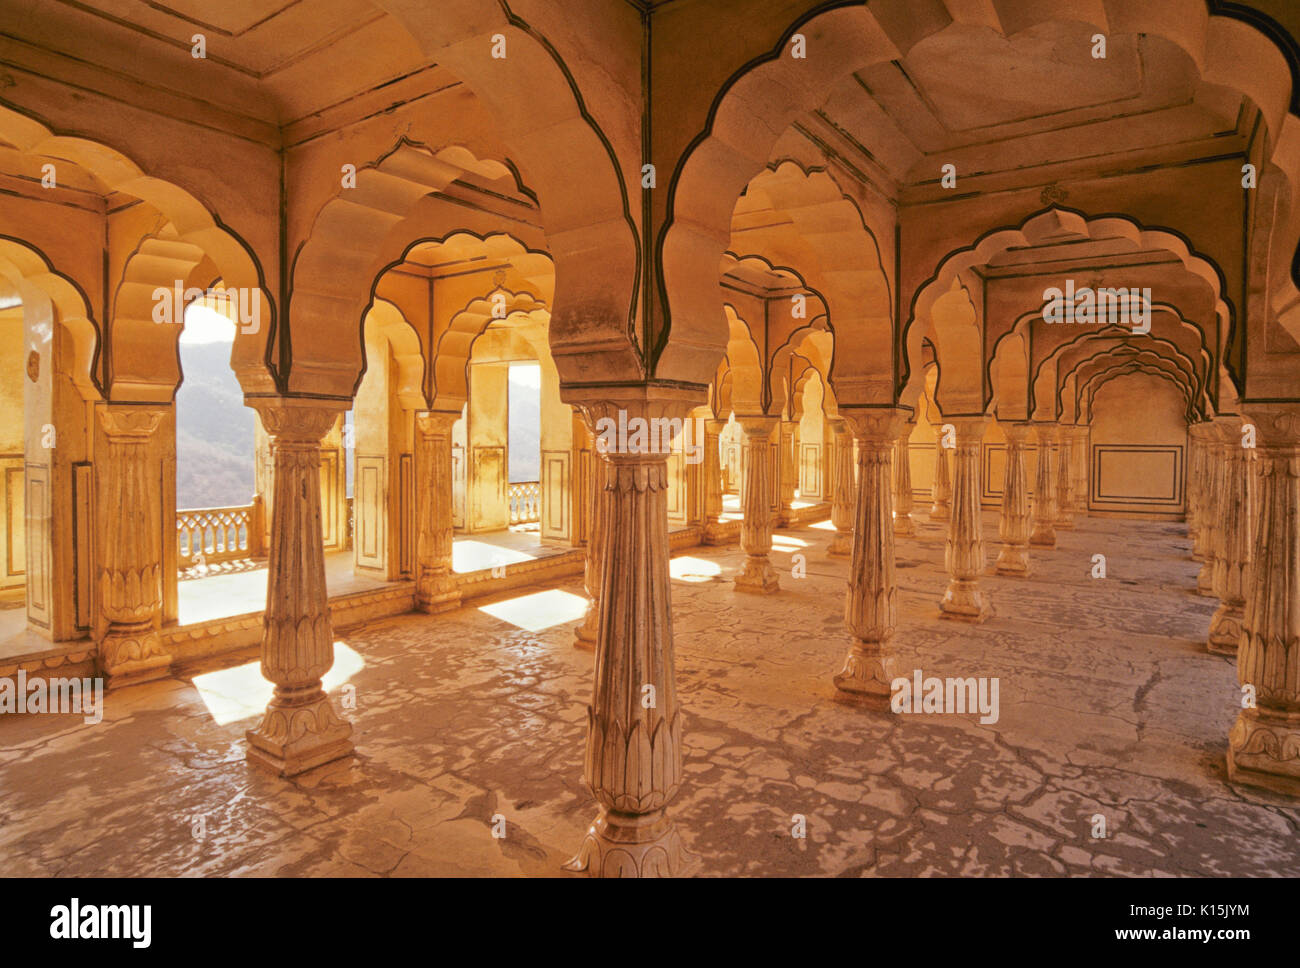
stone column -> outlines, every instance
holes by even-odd
[[[852,531],[855,508],[855,472],[853,464],[853,438],[843,418],[837,417],[829,421],[833,429],[834,443],[832,454],[832,511],[831,520],[836,530],[828,548],[828,554],[837,557],[850,557],[852,552]]]
[[[779,417],[737,416],[743,432],[742,458],[744,466],[741,501],[743,513],[741,525],[741,550],[747,554],[741,573],[735,577],[735,591],[769,594],[779,590],[778,576],[769,559],[772,546],[773,523],[772,498],[777,482],[771,479],[771,437],[780,422]]]
[[[257,729],[246,731],[248,760],[284,776],[292,776],[352,753],[351,724],[337,714],[322,687],[322,678],[334,663],[333,638],[326,585],[321,513],[320,445],[343,406],[337,401],[291,398],[253,401],[272,440],[273,482],[272,515],[261,666],[262,674],[274,684],[274,694]]]
[[[958,417],[950,421],[956,428],[956,446],[954,452],[954,464],[952,510],[944,559],[950,576],[950,582],[940,605],[941,617],[981,623],[995,613],[986,593],[979,588],[978,579],[985,565],[985,551],[982,538],[980,468],[980,449],[989,417]]]
[[[606,473],[602,492],[601,588],[592,703],[588,706],[585,781],[599,805],[599,813],[567,869],[596,876],[656,876],[677,874],[688,861],[675,826],[664,810],[677,793],[682,775],[682,719],[676,694],[670,593],[667,512],[667,445],[658,451],[604,453]],[[611,401],[576,401],[594,430],[603,418],[617,421],[620,408],[628,412],[628,420],[682,417],[696,402],[671,389],[626,387]]]
[[[458,607],[461,595],[453,571],[452,427],[460,415],[456,413],[426,411],[415,414],[415,446],[417,522],[416,608],[431,614]]]
[[[607,464],[598,451],[597,444],[593,442],[590,468],[587,483],[588,519],[588,530],[584,564],[584,587],[589,600],[583,622],[575,630],[575,647],[590,650],[595,650],[599,635],[599,604],[601,579],[603,564],[601,555],[604,547],[603,525],[605,473]],[[718,467],[715,448],[714,466]],[[719,478],[719,508],[721,501]]]
[[[1072,443],[1072,463],[1075,480],[1073,499],[1076,512],[1086,517],[1089,513],[1089,465],[1088,454],[1089,428],[1084,426],[1073,428]]]
[[[1072,453],[1072,427],[1057,425],[1056,432],[1057,469],[1056,481],[1057,485],[1057,515],[1054,523],[1056,530],[1074,530],[1074,481]]]
[[[838,689],[887,701],[896,671],[890,640],[895,630],[897,616],[891,468],[891,460],[907,411],[892,409],[850,411],[843,414],[858,442],[858,485],[845,617],[853,640],[841,671],[833,677]]]
[[[104,632],[98,648],[98,668],[111,688],[166,676],[172,659],[161,644],[158,629],[162,599],[160,531],[161,513],[160,498],[154,485],[158,476],[150,470],[149,454],[151,439],[165,415],[163,409],[108,405],[98,410],[100,424],[108,440],[108,451],[98,480],[99,520],[104,522],[102,564],[99,576],[100,607]]]
[[[705,486],[703,544],[720,544],[726,540],[722,529],[724,508],[721,458],[720,453],[720,434],[727,424],[725,420],[705,419],[704,464]]]
[[[1031,518],[1026,469],[1025,444],[1031,425],[1025,422],[1002,424],[1007,443],[999,534],[1003,544],[995,566],[998,574],[1024,577],[1029,574],[1029,540],[1031,529]]]
[[[917,528],[910,514],[914,506],[910,468],[910,436],[915,426],[915,420],[902,424],[896,444],[894,459],[894,497],[895,513],[893,524],[895,534],[899,536],[914,536]]]
[[[952,497],[952,486],[947,451],[943,443],[943,432],[941,427],[936,430],[936,452],[935,467],[932,488],[932,506],[929,513],[930,521],[941,521],[948,520],[950,516],[950,504]]]
[[[1197,594],[1206,597],[1216,597],[1216,573],[1219,567],[1219,553],[1218,546],[1223,514],[1223,489],[1225,481],[1225,470],[1228,457],[1222,436],[1220,422],[1208,423],[1205,441],[1205,460],[1203,512],[1201,520],[1204,531],[1203,548],[1205,556],[1197,577]]]
[[[779,454],[780,458],[780,509],[777,521],[783,527],[791,527],[794,523],[794,512],[793,503],[798,482],[796,441],[799,422],[782,420],[780,426]]]
[[[1253,557],[1254,527],[1254,451],[1243,446],[1239,422],[1235,432],[1230,428],[1225,428],[1226,448],[1221,514],[1221,529],[1216,568],[1216,592],[1221,602],[1211,619],[1207,644],[1209,651],[1226,655],[1236,655],[1244,618],[1245,598],[1249,590]]]
[[[1036,479],[1032,510],[1032,529],[1029,541],[1032,546],[1054,548],[1056,544],[1057,492],[1056,476],[1057,464],[1055,437],[1055,425],[1046,422],[1033,425],[1038,445]]]
[[[1239,683],[1253,687],[1256,698],[1255,708],[1242,708],[1230,733],[1227,760],[1229,778],[1235,782],[1257,786],[1292,797],[1300,797],[1300,557],[1300,404],[1257,404],[1249,407],[1248,418],[1256,424],[1257,520],[1253,562],[1237,662]]]
[[[1203,496],[1205,460],[1205,423],[1195,423],[1188,427],[1189,439],[1185,494],[1186,506],[1186,523],[1192,544],[1191,559],[1202,562],[1205,557],[1204,518]]]

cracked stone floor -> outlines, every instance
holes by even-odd
[[[728,582],[742,560],[736,547],[688,550],[674,561],[673,601],[681,700],[687,713],[685,782],[672,810],[701,875],[1300,875],[1300,804],[1226,783],[1223,752],[1240,694],[1232,661],[1206,653],[1202,643],[1214,602],[1193,595],[1195,570],[1182,525],[1086,518],[1054,550],[1033,552],[1035,574],[1027,580],[986,577],[998,615],[979,628],[940,621],[935,608],[944,588],[942,527],[918,514],[919,536],[898,541],[900,612],[896,641],[900,673],[999,677],[1000,719],[982,726],[975,715],[900,715],[839,699],[831,681],[847,646],[842,616],[846,562],[826,558],[827,525],[778,532],[774,554],[784,589],[770,598],[736,595]],[[268,693],[253,665],[111,693],[103,723],[89,726],[75,716],[5,716],[0,727],[0,872],[9,875],[556,875],[595,812],[580,780],[591,655],[572,648],[576,579],[439,616],[402,616],[341,633],[331,693],[354,702],[356,756],[287,782],[245,765],[242,737]],[[1108,578],[1090,578],[1095,553],[1106,555]],[[793,554],[804,554],[808,575],[792,579]],[[791,836],[793,815],[806,817],[806,838]],[[504,815],[506,837],[494,838],[491,817]],[[1105,819],[1107,837],[1092,837],[1097,814]],[[996,536],[996,516],[988,512],[984,534]]]

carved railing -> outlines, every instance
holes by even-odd
[[[509,483],[507,496],[510,514],[509,518],[510,524],[520,524],[540,521],[541,507],[541,495],[540,482]]]
[[[255,498],[252,504],[244,506],[177,510],[178,568],[186,569],[200,563],[209,564],[258,557],[264,554],[261,546],[263,529],[261,499]]]

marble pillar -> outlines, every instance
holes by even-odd
[[[158,633],[162,603],[162,560],[160,540],[161,498],[156,488],[157,472],[150,469],[150,445],[166,411],[159,408],[108,404],[97,411],[109,446],[97,483],[99,518],[103,523],[103,548],[99,578],[101,622],[104,631],[98,647],[98,668],[110,689],[166,676],[172,659],[163,646]]]
[[[951,579],[940,605],[940,617],[972,622],[982,622],[995,614],[987,593],[979,587],[979,576],[985,565],[985,550],[982,537],[980,455],[984,433],[989,421],[988,416],[954,418],[950,421],[956,429],[956,444],[954,451],[952,509],[945,552],[945,563]]]
[[[1056,480],[1057,462],[1055,424],[1037,423],[1033,425],[1037,443],[1037,461],[1035,487],[1032,505],[1032,528],[1029,541],[1031,546],[1053,548],[1056,544],[1057,499],[1058,493]]]
[[[1223,497],[1227,459],[1226,444],[1223,437],[1221,420],[1206,424],[1203,514],[1200,522],[1205,533],[1203,543],[1204,558],[1197,577],[1197,594],[1206,597],[1216,597],[1217,574],[1220,568],[1219,545],[1222,519]]]
[[[828,554],[837,557],[850,557],[852,553],[852,531],[856,500],[855,495],[855,470],[853,460],[854,445],[852,435],[843,418],[836,417],[829,420],[834,436],[832,452],[832,495],[831,522],[836,529],[828,548]]]
[[[416,609],[430,614],[456,608],[461,600],[453,569],[452,428],[460,413],[426,411],[415,414],[415,447],[417,522]]]
[[[782,527],[792,527],[795,522],[795,513],[793,505],[798,484],[797,439],[799,425],[797,421],[782,420],[780,424],[779,456],[780,470],[780,489],[779,494],[780,508],[777,520]]]
[[[320,450],[322,438],[331,429],[343,405],[336,401],[289,398],[253,402],[271,439],[273,470],[273,500],[261,666],[262,674],[274,684],[274,694],[257,728],[247,731],[247,760],[283,776],[292,776],[352,753],[351,724],[338,715],[322,687],[322,678],[334,663],[333,638],[326,583],[321,514]]]
[[[930,521],[947,521],[950,516],[950,504],[952,497],[952,485],[948,456],[949,448],[944,446],[944,434],[941,426],[936,429],[935,464],[932,487],[932,505],[929,512]]]
[[[896,444],[894,455],[894,516],[893,525],[895,534],[899,536],[915,536],[916,526],[911,514],[914,505],[910,464],[910,436],[915,426],[915,421],[902,423]]]
[[[1025,444],[1031,427],[1027,422],[1002,423],[1007,443],[999,532],[1002,545],[996,564],[997,574],[1023,577],[1029,574],[1029,541],[1032,523],[1027,477]]]
[[[592,701],[588,708],[584,779],[600,808],[568,870],[596,876],[659,876],[679,874],[690,861],[666,808],[677,793],[682,777],[682,718],[676,694],[669,572],[667,502],[669,449],[651,450],[648,444],[639,451],[602,453],[606,466],[602,492],[601,569],[598,636],[595,651]],[[621,409],[632,419],[682,418],[697,402],[674,389],[619,387],[620,397],[606,401],[574,401],[594,429],[603,418],[617,421]]]
[[[1089,513],[1089,429],[1086,425],[1073,428],[1072,442],[1072,463],[1075,482],[1073,498],[1076,513],[1086,517]]]
[[[1254,450],[1242,446],[1241,420],[1224,427],[1223,484],[1219,509],[1220,529],[1216,550],[1215,591],[1221,602],[1211,618],[1207,643],[1208,650],[1217,654],[1236,655],[1242,628],[1246,596],[1250,586],[1254,537]]]
[[[607,463],[597,452],[593,446],[587,483],[588,527],[584,561],[584,587],[589,601],[583,620],[575,630],[575,647],[594,651],[599,635],[599,605],[602,565],[601,555],[604,544],[602,537],[604,508],[603,493]]]
[[[779,590],[778,575],[770,561],[774,520],[772,496],[778,483],[772,479],[771,445],[773,432],[777,430],[780,421],[778,417],[742,416],[737,418],[743,433],[742,458],[744,467],[741,500],[743,515],[740,546],[747,556],[734,582],[736,591],[770,594]]]
[[[1300,798],[1300,509],[1300,404],[1248,404],[1247,417],[1256,425],[1257,513],[1252,565],[1237,662],[1239,683],[1254,690],[1254,707],[1244,702],[1229,736],[1228,773],[1231,780]]]
[[[1200,561],[1204,559],[1202,478],[1204,471],[1204,423],[1190,425],[1188,431],[1189,437],[1185,492],[1186,511],[1185,518],[1189,537],[1192,545],[1190,555],[1193,560]]]
[[[720,438],[721,433],[727,425],[727,420],[706,419],[704,425],[704,478],[705,476],[703,543],[709,545],[725,543],[726,537],[723,527],[723,489]]]
[[[1056,431],[1057,471],[1056,479],[1057,487],[1057,515],[1054,523],[1056,530],[1074,530],[1074,493],[1075,481],[1073,467],[1072,427],[1058,425]]]
[[[892,496],[891,463],[907,413],[899,409],[845,411],[843,415],[858,443],[858,486],[845,616],[853,640],[841,670],[834,678],[835,686],[844,691],[887,701],[896,671],[890,640],[895,630],[897,614]]]

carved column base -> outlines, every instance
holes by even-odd
[[[798,527],[796,514],[794,508],[782,508],[775,519],[779,527],[785,528]]]
[[[1214,559],[1212,555],[1205,558],[1196,579],[1196,594],[1205,597],[1217,597],[1214,590]]]
[[[723,545],[737,539],[737,533],[728,534],[723,523],[714,521],[705,523],[702,533],[702,543],[709,546]]]
[[[1026,577],[1030,571],[1030,559],[1027,545],[1012,545],[1004,543],[995,564],[995,570],[997,574],[1018,577]]]
[[[416,609],[427,614],[435,614],[455,609],[461,605],[461,591],[452,575],[441,575],[422,583],[417,584],[416,597]]]
[[[594,652],[598,638],[599,628],[599,609],[597,603],[589,602],[586,614],[582,623],[575,629],[574,638],[574,647],[581,649]]]
[[[1291,797],[1300,797],[1300,711],[1280,713],[1258,709],[1242,709],[1230,733],[1227,758],[1228,776],[1232,782],[1258,787]]]
[[[662,810],[651,814],[627,814],[603,809],[588,829],[576,856],[564,866],[565,870],[594,877],[676,877],[691,872],[698,858],[686,851],[674,823]]]
[[[1244,618],[1244,602],[1231,603],[1224,601],[1216,610],[1211,619],[1207,644],[1208,651],[1216,654],[1233,656],[1237,654]]]
[[[353,745],[351,741],[352,725],[336,713],[324,691],[317,685],[299,690],[277,689],[258,727],[246,732],[248,761],[283,777],[293,776],[353,753]]]
[[[940,617],[974,623],[980,623],[992,617],[995,613],[988,594],[980,589],[977,581],[971,580],[951,579],[940,605]]]
[[[737,575],[734,581],[736,591],[764,594],[771,594],[780,590],[778,574],[766,556],[762,557],[749,556],[744,563],[741,573]]]
[[[1054,523],[1055,530],[1074,530],[1075,526],[1072,513],[1066,515],[1058,516]]]
[[[870,697],[888,699],[890,695],[890,684],[897,675],[895,657],[888,648],[888,644],[855,640],[846,657],[842,670],[833,677],[834,684],[840,690]]]
[[[895,516],[893,524],[893,528],[895,536],[910,537],[915,536],[917,532],[915,523],[910,514],[900,514]]]
[[[852,558],[853,531],[837,531],[834,534],[827,550],[827,554],[833,557]]]
[[[928,516],[931,521],[947,521],[950,517],[950,509],[948,505],[934,505],[929,511]]]
[[[165,652],[151,621],[136,624],[112,625],[99,646],[99,668],[106,681],[106,688],[113,689],[167,677],[173,657]]]
[[[1055,548],[1057,537],[1055,527],[1052,523],[1036,522],[1031,533],[1029,540],[1030,547],[1038,547]]]

